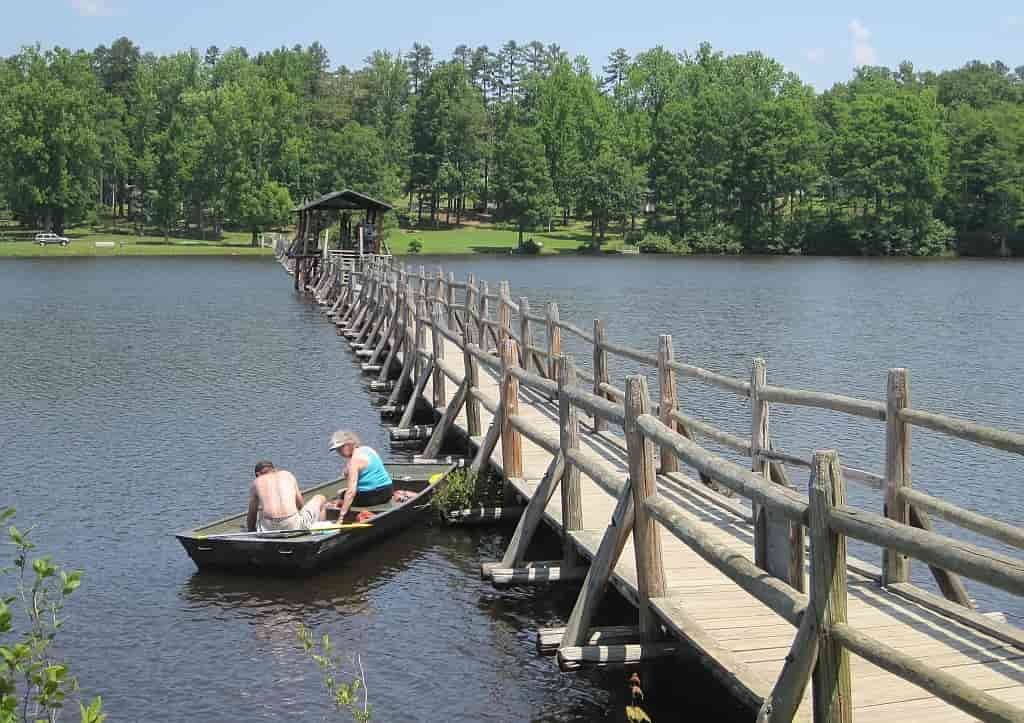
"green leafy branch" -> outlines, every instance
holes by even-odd
[[[15,547],[13,566],[0,569],[0,576],[14,574],[14,593],[0,597],[0,723],[17,723],[31,721],[56,722],[69,696],[79,690],[77,679],[70,674],[67,664],[54,658],[52,647],[58,633],[64,625],[63,611],[65,600],[81,585],[81,571],[66,571],[53,562],[50,556],[30,557],[35,545],[31,540],[32,528],[24,532],[13,525],[8,528],[9,544]],[[103,723],[102,700],[98,697],[86,706],[79,702],[80,719],[84,723]],[[14,604],[23,612],[27,628],[17,633]],[[14,507],[0,508],[0,525],[15,515]]]
[[[323,677],[323,683],[335,709],[339,713],[348,715],[358,723],[368,723],[371,719],[372,714],[368,699],[368,693],[363,666],[358,655],[353,656],[350,662],[352,669],[347,668],[340,655],[335,653],[328,634],[324,634],[318,642],[312,632],[307,626],[300,624],[297,629],[298,639],[305,653],[310,657],[320,670]]]

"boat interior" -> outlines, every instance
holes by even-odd
[[[392,478],[396,493],[407,492],[418,495],[431,484],[431,479],[450,470],[451,465],[398,464],[388,464],[387,468]],[[241,513],[183,533],[187,536],[204,537],[215,535],[245,533],[246,513]],[[340,478],[301,491],[306,500],[314,495],[321,494],[327,499],[328,504],[341,499],[339,494],[344,492],[345,479]],[[347,513],[343,522],[347,524],[356,523],[359,512],[368,511],[376,516],[389,512],[401,506],[394,497],[386,503],[365,507],[352,507]],[[339,525],[336,508],[327,507],[327,525]]]

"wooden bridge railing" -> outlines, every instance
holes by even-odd
[[[581,575],[571,534],[584,528],[579,479],[584,474],[618,501],[563,636],[562,648],[578,648],[588,640],[593,615],[629,534],[634,536],[640,616],[639,641],[655,644],[661,634],[653,603],[666,593],[656,524],[665,528],[753,596],[798,628],[789,658],[761,712],[766,720],[789,720],[800,702],[814,666],[815,721],[848,721],[851,709],[848,650],[909,680],[968,713],[994,720],[1019,720],[1020,710],[860,633],[845,623],[846,570],[857,569],[846,558],[846,537],[878,545],[884,550],[880,582],[893,592],[1024,649],[1022,632],[973,612],[959,575],[1020,595],[1024,594],[1024,566],[1020,561],[932,532],[927,512],[1011,546],[1024,547],[1022,529],[961,508],[910,487],[910,426],[916,425],[993,448],[1024,454],[1024,436],[911,408],[907,370],[890,369],[886,402],[767,385],[764,360],[755,359],[748,382],[674,360],[671,337],[662,335],[656,355],[607,341],[603,322],[595,320],[592,335],[560,319],[557,305],[549,303],[543,316],[533,314],[527,297],[513,302],[506,282],[493,294],[486,283],[469,277],[463,285],[440,272],[431,276],[381,264],[353,277],[348,289],[324,281],[318,293],[334,290],[336,307],[347,293],[347,317],[367,342],[410,350],[389,402],[395,404],[402,385],[413,384],[413,395],[399,426],[411,424],[411,411],[432,375],[433,405],[445,410],[423,454],[435,454],[462,407],[466,406],[468,434],[481,440],[470,469],[480,469],[500,442],[505,477],[521,477],[523,437],[553,455],[501,562],[490,567],[513,581],[523,565],[525,550],[556,487],[561,487],[565,543],[562,563],[528,571],[529,579],[568,579]],[[885,475],[841,466],[836,452],[816,452],[810,460],[775,449],[770,437],[769,404],[813,407],[886,422]],[[754,530],[754,563],[723,547],[658,492],[658,473],[695,491],[702,487],[678,472],[680,462],[752,503]],[[679,410],[676,375],[696,380],[751,400],[751,436],[739,437]],[[597,435],[616,424],[625,434],[626,475],[582,445],[580,410],[587,415]],[[627,376],[624,391],[610,384],[609,356],[620,357],[655,369],[659,384],[658,405],[651,404],[645,376]],[[883,516],[847,506],[845,484],[848,478],[887,493]],[[559,435],[552,435],[519,413],[520,400],[528,393],[530,403],[557,400]],[[562,330],[593,345],[593,376],[583,374],[561,347]],[[910,558],[928,563],[949,603],[909,584]],[[749,469],[709,452],[694,441],[696,434],[752,459]],[[812,474],[806,499],[791,486],[783,464],[808,468]],[[481,364],[498,377],[500,394],[496,404],[480,388]],[[462,350],[462,369],[444,357],[444,340]],[[702,497],[743,517],[731,501],[702,489]],[[544,325],[546,345],[536,346],[531,322]],[[805,579],[804,534],[811,537],[810,575]],[[479,412],[481,405],[492,414],[492,423],[484,433]],[[445,378],[459,385],[452,399],[446,398]],[[496,318],[490,318],[490,302],[496,303]]]

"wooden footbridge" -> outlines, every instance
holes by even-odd
[[[647,665],[666,658],[695,656],[764,721],[1024,720],[1024,632],[995,615],[976,612],[963,584],[964,577],[1019,595],[1024,594],[1024,564],[1019,558],[938,534],[931,529],[930,514],[994,540],[1003,548],[1024,548],[1024,529],[953,505],[911,486],[911,427],[924,427],[962,441],[1024,455],[1024,436],[911,407],[907,370],[892,369],[884,402],[767,385],[765,363],[755,358],[750,379],[735,379],[675,359],[671,337],[662,336],[656,353],[609,342],[600,319],[587,330],[561,320],[554,303],[538,315],[525,298],[513,299],[506,282],[493,292],[485,282],[424,273],[376,261],[345,277],[328,265],[306,285],[363,359],[374,389],[391,392],[385,411],[401,415],[397,434],[426,438],[425,456],[437,455],[446,436],[463,433],[476,449],[472,470],[492,463],[528,502],[504,556],[481,570],[498,585],[584,580],[566,627],[538,631],[539,651],[556,654],[560,668]],[[773,445],[768,409],[776,405],[822,408],[886,425],[885,469],[877,473],[846,467],[835,450],[816,451],[810,460],[784,452]],[[677,379],[714,386],[750,401],[750,435],[736,435],[685,413],[678,400]],[[610,583],[639,609],[638,626],[594,628],[592,616]],[[563,538],[563,557],[554,561],[526,561],[526,547],[542,521],[552,526]],[[646,375],[631,376],[615,387],[609,362],[618,357],[649,368],[658,388],[652,401]],[[864,484],[885,496],[877,511],[853,508],[846,498],[846,483]],[[562,334],[573,334],[594,349],[590,374],[562,352]],[[943,595],[932,594],[909,583],[911,558],[929,566]],[[847,538],[879,546],[882,569],[847,557]],[[427,429],[411,427],[417,405],[433,407],[436,423]],[[750,462],[739,464],[701,445],[709,442]],[[793,483],[789,471],[800,467],[809,476],[806,485]]]

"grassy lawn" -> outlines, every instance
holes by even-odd
[[[0,257],[59,257],[156,256],[187,256],[205,255],[209,256],[244,255],[249,256],[272,255],[272,249],[251,248],[250,243],[251,235],[246,232],[226,232],[221,241],[205,241],[175,238],[165,239],[161,236],[142,236],[96,232],[83,229],[73,229],[64,234],[72,241],[66,248],[56,245],[40,246],[29,241],[0,241]],[[102,244],[113,243],[114,247],[96,246],[97,242]]]
[[[246,232],[225,232],[221,241],[206,241],[150,235],[140,236],[79,228],[70,230],[65,234],[71,241],[69,246],[50,245],[41,247],[29,241],[0,240],[0,257],[19,257],[194,256],[198,255],[221,256],[230,255],[263,256],[272,254],[272,249],[255,249],[250,246],[250,234]],[[417,238],[422,244],[421,254],[506,254],[517,246],[518,231],[494,225],[467,225],[463,227],[434,230],[392,230],[388,243],[394,255],[409,254],[409,243]],[[581,246],[588,246],[590,241],[589,225],[583,221],[550,232],[526,233],[525,238],[531,237],[543,244],[543,254],[575,254]],[[603,250],[610,251],[619,250],[623,244],[621,234],[608,235]]]
[[[394,230],[387,241],[393,253],[397,255],[407,254],[410,240],[417,239],[422,243],[421,254],[444,254],[507,253],[517,246],[518,232],[489,226],[467,226],[460,229],[428,230]],[[531,237],[543,244],[542,254],[559,254],[576,253],[580,246],[589,244],[590,239],[589,226],[583,222],[550,232],[528,233],[523,238]],[[607,238],[603,250],[614,250],[622,247],[621,235]]]

